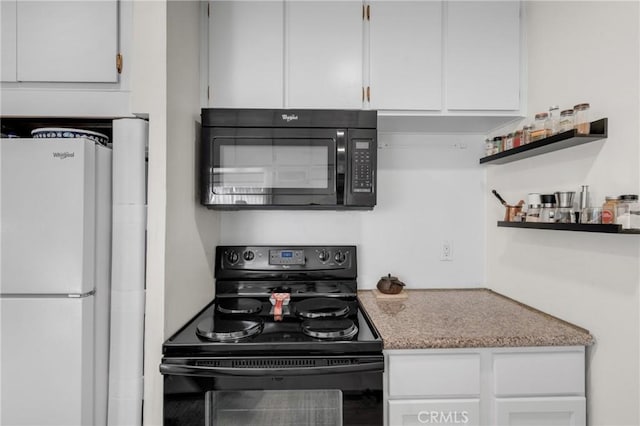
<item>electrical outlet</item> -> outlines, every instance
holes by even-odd
[[[441,261],[453,261],[452,242],[450,241],[446,240],[442,242],[441,249]]]

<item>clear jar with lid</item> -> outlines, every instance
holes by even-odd
[[[532,131],[531,132],[531,142],[541,139],[545,138],[547,136],[546,123],[548,117],[548,113],[543,112],[535,115],[535,119]]]
[[[502,136],[497,136],[493,138],[494,150],[493,148],[494,154],[496,154],[503,151],[503,147],[502,140]]]
[[[638,195],[634,194],[629,194],[627,195],[621,195],[616,210],[616,223],[622,226],[623,229],[640,229],[640,204],[638,201]]]
[[[589,134],[590,130],[590,124],[589,115],[590,103],[580,103],[582,104],[575,105],[573,109],[574,111],[574,126],[578,134]]]
[[[573,109],[567,109],[560,112],[559,128],[559,132],[564,132],[572,130],[574,127],[574,113]]]
[[[559,131],[559,106],[556,105],[549,107],[548,116],[546,122],[547,136],[551,136],[557,134]]]
[[[602,224],[612,224],[616,223],[617,206],[619,201],[619,197],[613,196],[605,196],[605,202],[602,207]]]
[[[533,125],[529,124],[530,125],[525,125],[523,128],[521,145],[523,145],[527,144],[531,142],[531,134],[533,130]]]

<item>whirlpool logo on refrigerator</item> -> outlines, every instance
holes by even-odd
[[[281,116],[283,121],[289,122],[298,120],[298,116],[294,114],[289,114],[291,115],[286,114],[282,114]]]
[[[53,158],[57,158],[62,160],[75,157],[75,152],[53,152]]]

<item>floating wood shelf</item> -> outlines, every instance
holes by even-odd
[[[590,232],[602,233],[625,234],[640,234],[640,230],[635,230],[622,229],[622,226],[617,224],[583,224],[547,223],[523,222],[515,222],[497,221],[497,227],[523,228],[532,229],[554,230],[567,231]]]
[[[579,135],[575,129],[564,132],[511,149],[492,155],[484,157],[480,159],[480,164],[503,164],[535,156],[591,142],[607,138],[608,124],[608,119],[604,118],[590,123],[590,134],[584,135]]]

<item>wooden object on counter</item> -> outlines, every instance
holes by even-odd
[[[373,289],[373,295],[374,293],[376,299],[378,300],[387,301],[398,301],[405,300],[408,298],[408,294],[406,290],[403,289],[400,293],[394,294],[386,294],[381,292],[377,289]]]

